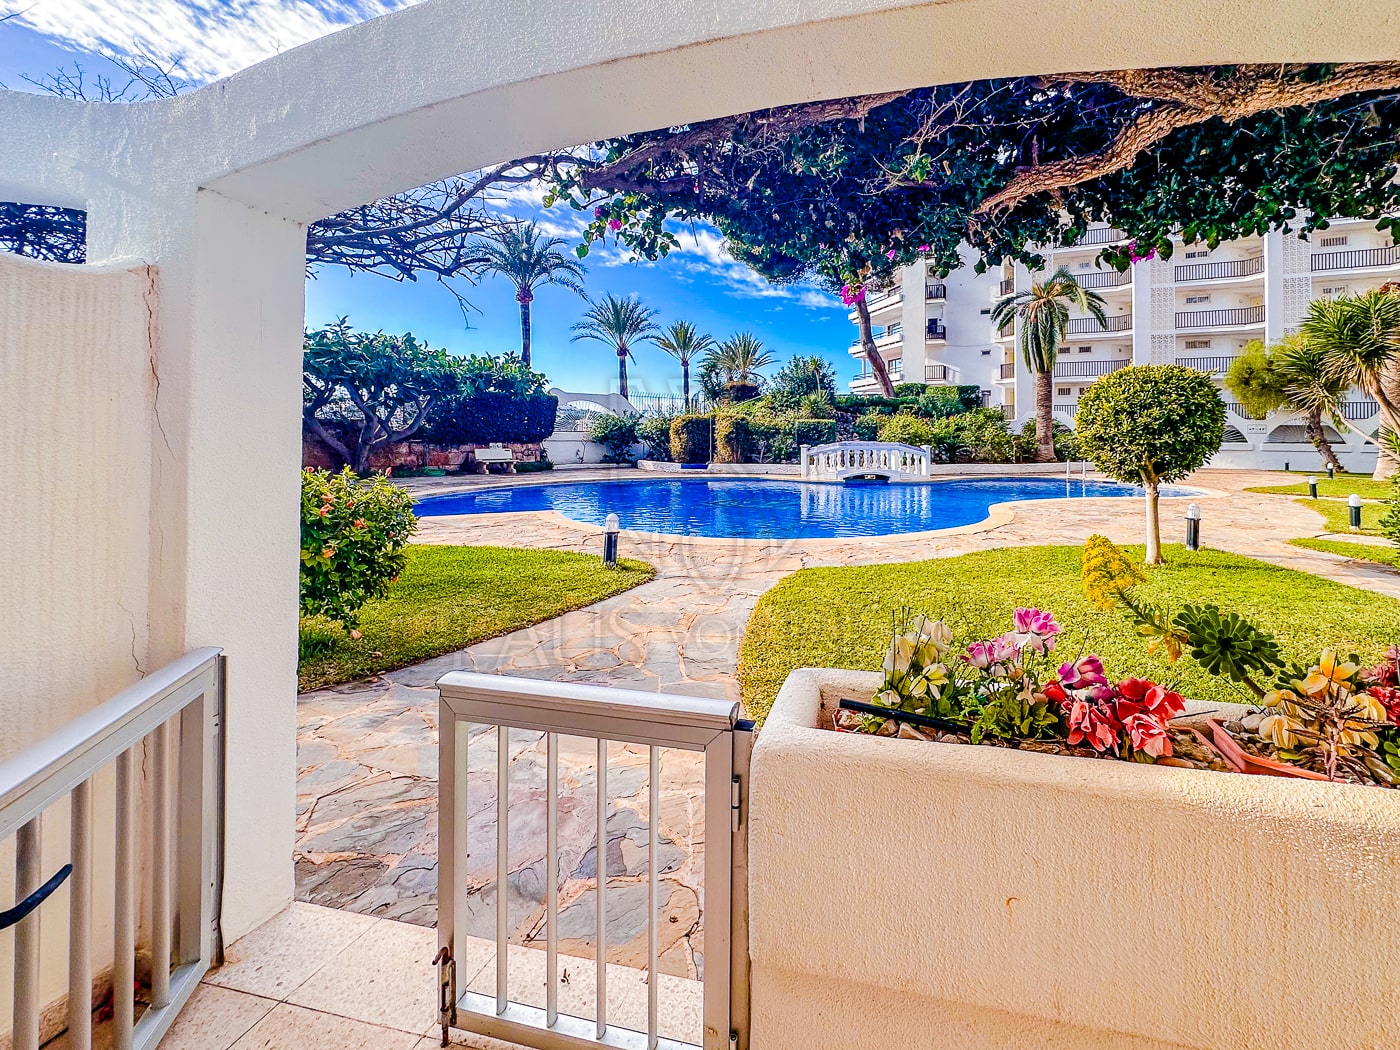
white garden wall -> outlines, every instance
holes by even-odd
[[[1400,988],[1394,980],[1400,925],[1387,919],[1400,909],[1400,796],[1385,790],[843,734],[816,729],[820,705],[871,695],[879,676],[852,672],[800,670],[789,676],[757,741],[752,765],[749,858],[754,1050],[935,1048],[953,1050],[1210,1048],[1216,1050],[1394,1047],[1400,1044]]]

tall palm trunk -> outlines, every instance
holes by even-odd
[[[533,295],[526,289],[522,289],[517,295],[520,312],[521,336],[521,361],[528,369],[531,365],[532,328],[531,323],[531,306]]]
[[[894,388],[887,369],[874,341],[871,318],[863,295],[855,301],[859,322],[860,339],[867,358],[870,362],[872,371],[880,385],[883,393],[889,397],[894,397]]]
[[[1056,459],[1053,436],[1053,376],[1051,371],[1037,371],[1036,376],[1036,426],[1037,448],[1033,458],[1033,462],[1054,462]]]
[[[1343,469],[1325,433],[1322,420],[1322,412],[1320,408],[1313,408],[1308,411],[1305,427],[1307,435],[1323,460],[1325,466],[1332,468],[1335,472],[1342,472]]]
[[[689,411],[691,406],[690,395],[690,382],[689,359],[681,360],[683,388],[683,401],[686,411]]]
[[[628,349],[624,346],[619,346],[617,350],[619,373],[619,393],[624,399],[629,397],[627,366]]]

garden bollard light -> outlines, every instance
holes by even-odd
[[[1335,475],[1335,469],[1333,465],[1329,464],[1327,467],[1327,471],[1329,480],[1333,479]]]
[[[1199,505],[1193,503],[1188,506],[1186,513],[1187,534],[1186,541],[1186,546],[1189,551],[1198,551],[1200,544],[1200,525],[1201,513]]]
[[[1307,480],[1308,485],[1309,495],[1311,498],[1316,499],[1318,495],[1317,486],[1317,480],[1316,476],[1309,476]]]
[[[1361,514],[1362,502],[1359,495],[1353,493],[1348,498],[1347,502],[1349,513],[1349,522],[1350,528],[1354,531],[1359,531],[1361,527]]]
[[[618,538],[620,527],[619,517],[614,513],[609,513],[605,520],[604,557],[604,564],[608,567],[615,567],[617,563]]]

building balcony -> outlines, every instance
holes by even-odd
[[[1241,403],[1226,401],[1225,406],[1228,411],[1242,419],[1249,420],[1262,420],[1266,418],[1267,413],[1257,413],[1247,408]]]
[[[1107,317],[1103,324],[1093,317],[1071,318],[1067,325],[1067,333],[1073,335],[1094,335],[1129,331],[1132,327],[1132,313],[1125,313]]]
[[[1198,263],[1179,265],[1175,267],[1175,280],[1180,283],[1223,280],[1253,276],[1263,274],[1265,260],[1261,257],[1205,263]]]
[[[947,300],[947,286],[943,283],[926,283],[926,300],[937,301]]]
[[[999,365],[999,375],[998,377],[1000,381],[1007,381],[1014,380],[1016,367],[1014,362],[1005,362]]]
[[[1177,356],[1174,363],[1214,376],[1222,376],[1227,372],[1237,357],[1231,356],[1213,356],[1199,357]]]
[[[1129,359],[1116,359],[1114,360],[1077,360],[1057,362],[1054,369],[1054,378],[1095,378],[1110,374],[1130,364]]]
[[[997,293],[997,297],[1005,297],[1013,294],[1015,289],[1015,283],[1013,278],[1007,278],[1000,281]]]
[[[926,339],[929,341],[946,341],[947,337],[946,325],[940,319],[928,319],[926,329]]]
[[[1014,404],[1001,404],[1000,408],[1005,419],[1014,421],[1016,412]]]
[[[949,374],[948,367],[943,364],[925,364],[925,382],[930,383],[946,383],[949,378]]]
[[[1053,413],[1060,414],[1073,418],[1077,415],[1078,407],[1077,401],[1072,403],[1057,403],[1053,405]]]
[[[1180,329],[1191,329],[1229,327],[1246,327],[1263,325],[1265,320],[1265,307],[1261,305],[1245,307],[1200,311],[1176,312],[1175,317],[1175,328]]]
[[[1117,288],[1131,285],[1133,278],[1131,270],[1123,272],[1111,271],[1087,273],[1082,275],[1076,275],[1076,279],[1081,287],[1092,290]]]
[[[1373,400],[1356,400],[1341,403],[1341,414],[1344,419],[1354,422],[1368,420],[1379,414],[1379,404]]]
[[[1317,253],[1311,254],[1311,271],[1316,272],[1355,269],[1371,269],[1396,266],[1400,266],[1400,246],[1393,245],[1388,247]]]
[[[1062,248],[1075,248],[1107,244],[1126,239],[1126,233],[1107,226],[1106,228],[1088,230],[1074,241],[1058,246]]]

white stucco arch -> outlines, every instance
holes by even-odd
[[[159,275],[151,492],[132,492],[152,517],[150,665],[196,644],[223,644],[230,656],[226,927],[231,938],[274,911],[291,895],[294,753],[296,505],[303,224],[348,206],[444,176],[551,147],[784,103],[988,76],[1150,65],[1393,58],[1400,54],[1400,21],[1385,0],[1059,0],[1046,18],[1016,0],[661,0],[642,9],[628,0],[550,4],[529,0],[432,0],[308,44],[180,98],[125,106],[84,104],[0,90],[0,198],[87,208],[92,261],[136,260],[156,265]],[[45,478],[19,463],[17,498],[44,498]]]

